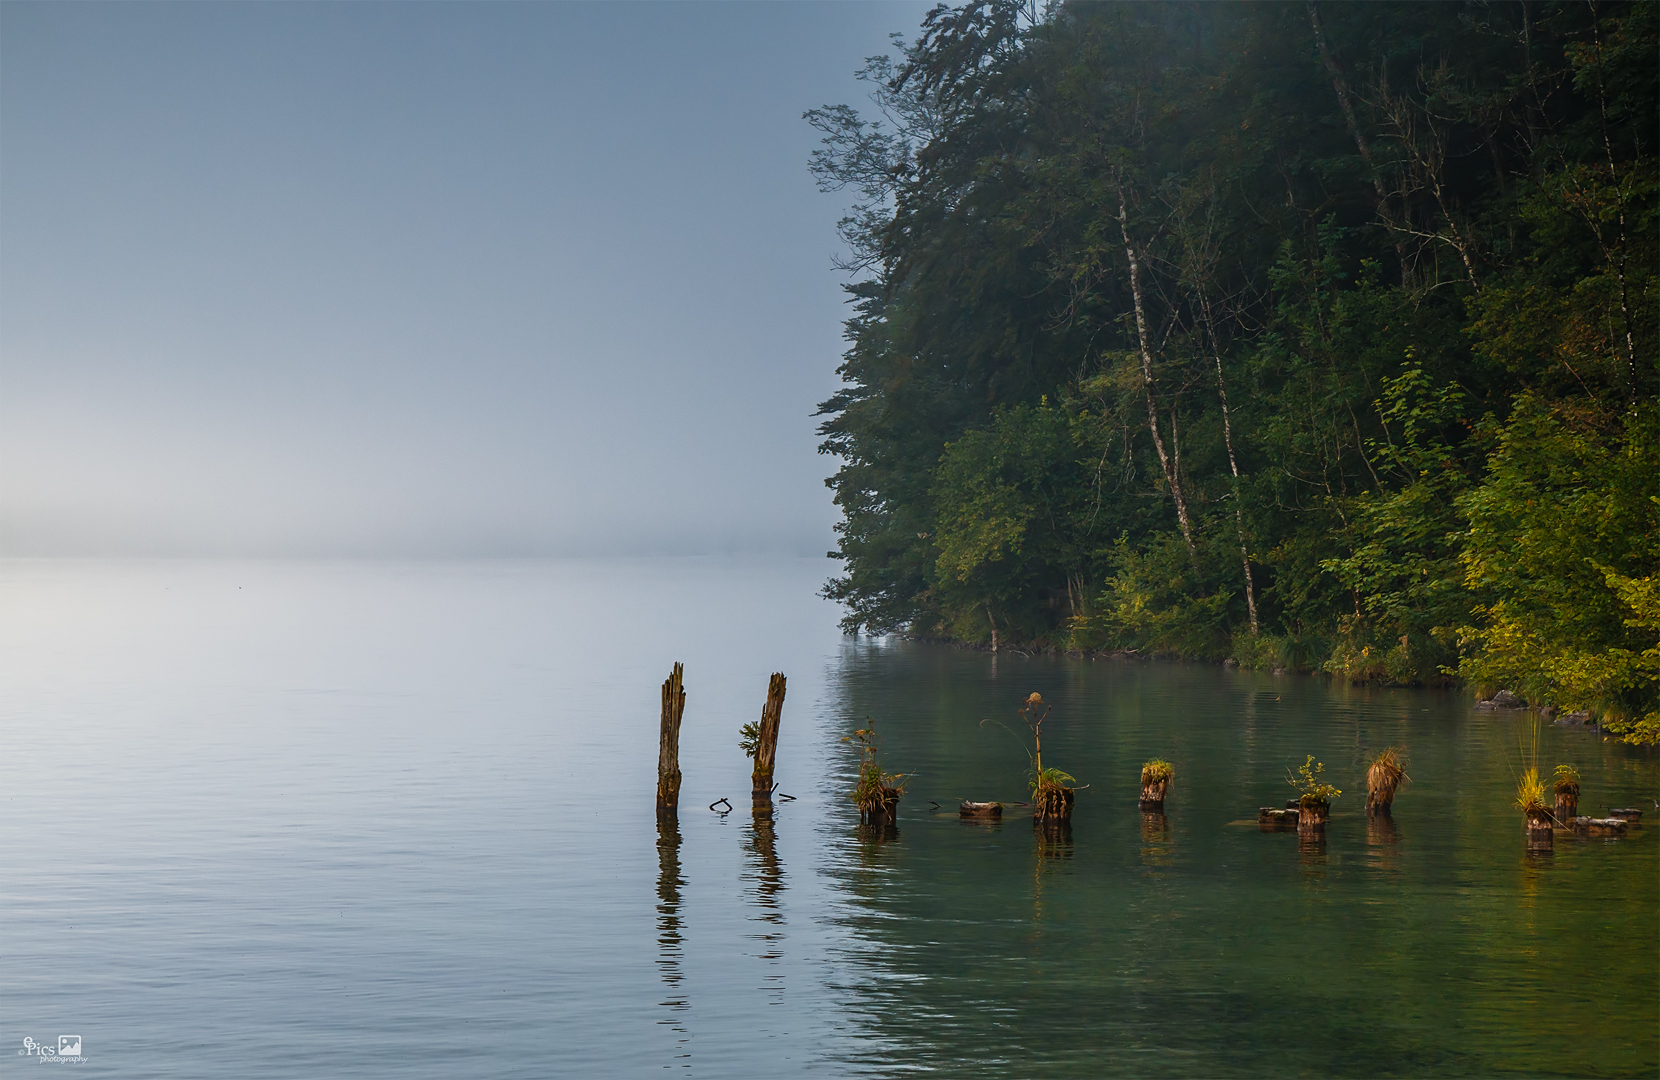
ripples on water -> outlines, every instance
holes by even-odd
[[[1544,728],[1541,765],[1574,760],[1584,775],[1583,807],[1649,805],[1644,827],[1620,841],[1557,840],[1553,854],[1529,857],[1510,801],[1518,717],[1475,714],[1457,694],[1351,688],[1195,666],[1020,658],[838,637],[834,610],[813,595],[826,563],[658,560],[455,564],[6,562],[3,566],[3,801],[0,1014],[13,1047],[80,1033],[89,1067],[124,1076],[593,1076],[684,1070],[718,1076],[938,1072],[954,1075],[1653,1075],[1660,1066],[1660,854],[1656,760],[1579,731]],[[1044,757],[1085,782],[1070,830],[1038,831],[1014,807],[1000,823],[958,821],[956,799],[1023,800],[1025,756],[1004,722],[1032,689],[1054,704]],[[771,821],[751,819],[737,727],[757,717],[773,670],[790,674],[776,775],[789,794]],[[1284,771],[1313,752],[1342,789],[1324,845],[1257,831],[1254,809],[1291,797]],[[913,773],[896,830],[861,829],[847,799],[857,759],[841,737],[874,716],[888,769]],[[687,662],[681,820],[659,828],[652,818],[659,685],[675,659]],[[1367,750],[1404,744],[1412,778],[1389,820],[1366,820],[1361,769]],[[1178,769],[1164,816],[1136,809],[1138,765],[1156,754]],[[724,795],[740,808],[724,817],[704,807]],[[0,1054],[13,1072],[33,1059]]]

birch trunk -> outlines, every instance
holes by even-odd
[[[1152,368],[1152,361],[1141,276],[1141,266],[1128,230],[1127,204],[1121,174],[1117,182],[1120,212],[1118,217],[1130,270],[1130,278],[1150,430],[1158,457],[1175,501],[1179,523],[1190,558],[1197,560],[1188,509],[1179,476],[1160,433]]]
[[[1220,353],[1220,343],[1215,331],[1209,299],[1201,288],[1200,295],[1201,307],[1206,323],[1206,329],[1211,341],[1224,426],[1225,442],[1233,481],[1236,523],[1246,589],[1250,631],[1253,637],[1259,634],[1258,614],[1254,596],[1254,585],[1243,521],[1240,491],[1240,477],[1231,436],[1231,420]]]

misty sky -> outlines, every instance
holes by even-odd
[[[0,554],[497,555],[827,550],[836,513],[823,482],[835,460],[816,454],[814,406],[835,389],[845,303],[831,260],[846,196],[818,194],[805,166],[817,138],[800,113],[828,102],[866,103],[853,71],[896,30],[912,36],[929,3],[613,4],[0,4]]]

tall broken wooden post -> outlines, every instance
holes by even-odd
[[[752,776],[752,804],[755,811],[770,814],[772,808],[771,797],[777,741],[786,688],[786,679],[782,673],[774,673],[771,677],[766,701],[761,716],[754,758],[755,764]]]
[[[676,818],[682,775],[678,765],[678,740],[685,701],[685,696],[682,686],[683,664],[676,662],[670,677],[662,686],[659,769],[656,808],[659,820]]]

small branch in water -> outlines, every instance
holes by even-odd
[[[778,799],[785,801],[796,801],[796,797],[783,793],[778,793]]]
[[[728,800],[724,797],[709,804],[709,810],[714,811],[723,815],[732,810],[732,806]],[[726,805],[726,811],[716,811],[716,807],[722,804]]]

